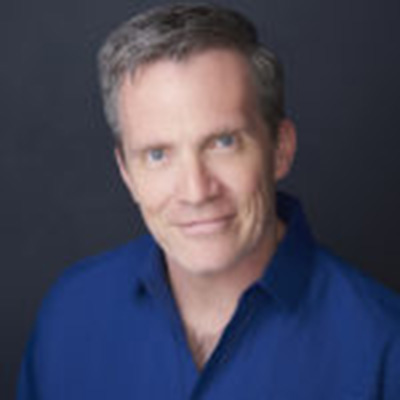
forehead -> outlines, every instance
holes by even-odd
[[[194,129],[201,130],[211,130],[213,125],[223,124],[228,122],[232,124],[241,124],[248,113],[256,109],[256,103],[255,92],[248,62],[241,54],[231,50],[218,50],[205,51],[191,56],[184,60],[177,61],[168,59],[141,66],[134,74],[125,76],[119,93],[118,104],[119,116],[122,132],[143,132],[156,132],[162,130],[167,132],[180,129],[189,132]]]

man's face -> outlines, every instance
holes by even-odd
[[[121,87],[118,106],[122,138],[122,154],[116,151],[123,179],[134,199],[138,204],[149,229],[165,252],[168,265],[181,268],[190,273],[203,274],[219,272],[242,264],[264,248],[275,226],[274,189],[276,180],[286,173],[292,154],[283,154],[279,142],[273,142],[259,112],[246,61],[237,53],[226,50],[211,50],[193,56],[184,61],[161,60],[140,68],[133,77],[127,76]]]

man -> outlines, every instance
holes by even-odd
[[[400,398],[400,300],[314,243],[297,200],[276,192],[274,185],[288,173],[296,148],[295,128],[284,114],[282,73],[276,58],[258,42],[256,31],[244,17],[227,9],[202,5],[169,5],[135,16],[110,35],[100,54],[100,72],[106,114],[116,139],[115,153],[122,178],[141,211],[151,234],[113,251],[78,263],[59,280],[45,301],[23,364],[19,388],[19,399],[305,399],[379,399],[392,400]]]

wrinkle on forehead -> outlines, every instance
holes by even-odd
[[[233,118],[258,113],[257,100],[249,66],[245,58],[240,53],[224,49],[206,51],[178,61],[165,59],[138,68],[133,76],[127,75],[121,87],[119,99],[119,112],[122,125],[131,132],[135,131],[140,132],[141,140],[145,132],[151,132],[151,136],[156,134],[160,135],[171,126],[176,127],[181,126],[183,130],[189,131],[194,126],[205,134],[209,133],[227,125],[233,128],[241,128],[249,122]],[[216,126],[207,125],[208,121],[204,117],[203,126],[198,122],[202,120],[202,113],[209,118],[211,114]],[[196,119],[196,124],[191,123]]]

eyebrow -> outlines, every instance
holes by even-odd
[[[154,149],[163,149],[171,147],[171,144],[167,144],[166,142],[153,142],[155,143],[147,144],[142,146],[132,147],[130,146],[125,149],[127,156],[132,159],[136,159],[142,157],[151,150]]]
[[[201,147],[214,140],[219,138],[225,134],[236,135],[236,136],[240,134],[245,133],[245,130],[241,128],[231,128],[225,127],[227,128],[217,130],[206,135],[205,136],[201,141]]]
[[[220,128],[216,129],[205,135],[201,138],[200,143],[200,147],[207,143],[211,141],[220,137],[225,134],[230,134],[240,136],[244,136],[253,137],[253,130],[250,125],[236,126],[222,125]]]
[[[219,138],[222,135],[227,134],[240,135],[252,137],[254,136],[252,133],[254,129],[249,125],[240,126],[235,127],[227,125],[226,125],[204,136],[203,140],[201,141],[207,142],[211,140]]]

